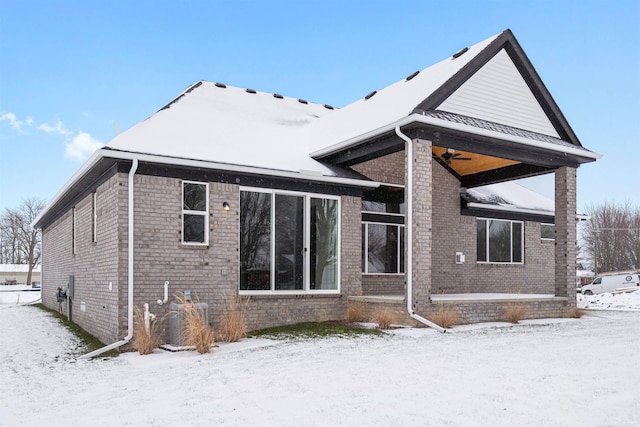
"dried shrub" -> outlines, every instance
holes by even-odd
[[[363,303],[359,301],[350,301],[347,305],[345,316],[345,321],[348,323],[363,322],[367,320],[366,317],[365,308]]]
[[[528,309],[522,304],[514,303],[512,304],[508,304],[505,310],[504,315],[506,321],[513,323],[517,323],[521,320],[528,314]]]
[[[134,328],[133,345],[140,355],[146,355],[152,353],[155,348],[158,348],[161,343],[158,332],[159,321],[150,318],[150,322],[149,330],[146,329],[144,318],[144,312],[136,306],[134,306]]]
[[[450,328],[455,325],[460,323],[461,320],[459,312],[453,307],[445,306],[441,304],[436,312],[432,314],[429,318],[430,321],[444,328]]]
[[[204,315],[203,310],[190,301],[187,301],[183,294],[180,294],[175,296],[179,303],[183,305],[183,313],[181,337],[183,345],[194,347],[200,354],[209,353],[214,342],[214,331],[209,325]]]
[[[379,328],[384,330],[389,329],[393,320],[393,315],[390,310],[386,309],[380,309],[375,312],[373,317],[373,321],[378,324]]]
[[[581,308],[576,307],[572,307],[567,310],[567,317],[576,318],[580,318],[585,314],[585,310]]]
[[[236,342],[247,336],[246,315],[250,302],[250,297],[244,298],[240,296],[229,297],[228,303],[229,309],[220,319],[220,325],[218,329],[218,338],[220,341],[231,342]]]

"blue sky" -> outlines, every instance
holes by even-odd
[[[578,208],[610,201],[640,204],[640,53],[640,0],[627,1],[509,1],[505,0],[445,1],[301,1],[128,1],[0,0],[0,208],[17,207],[25,197],[38,197],[49,201],[97,146],[108,143],[115,135],[117,125],[122,132],[151,115],[192,84],[202,79],[277,93],[341,107],[447,57],[457,51],[510,27],[584,146],[605,156],[601,160],[578,168]],[[552,196],[553,179],[549,177],[530,183],[533,189]]]

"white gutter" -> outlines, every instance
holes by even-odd
[[[407,233],[407,266],[406,270],[407,294],[407,310],[409,315],[414,319],[440,332],[445,333],[446,329],[420,316],[413,311],[412,302],[412,297],[413,285],[412,281],[413,259],[413,239],[412,235],[413,225],[413,196],[412,192],[413,176],[413,144],[410,138],[401,132],[400,127],[396,125],[395,133],[406,142],[407,183],[406,192],[407,197],[406,201],[407,223],[406,227]]]
[[[575,155],[595,160],[600,159],[602,155],[582,148],[565,146],[543,141],[534,140],[518,136],[458,123],[416,113],[413,113],[408,116],[404,117],[389,124],[325,148],[317,151],[310,154],[312,158],[322,157],[345,149],[360,142],[384,133],[390,132],[400,127],[413,123],[419,123],[462,132],[498,139],[532,147],[541,148],[556,152]]]
[[[134,279],[134,176],[138,167],[138,159],[134,159],[128,177],[128,310],[127,314],[128,318],[128,325],[127,323],[128,332],[126,336],[121,340],[84,355],[79,359],[88,359],[99,355],[108,351],[122,346],[128,343],[133,338],[133,301]]]

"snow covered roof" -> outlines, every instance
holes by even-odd
[[[332,170],[310,157],[308,153],[314,148],[310,146],[306,131],[311,123],[335,111],[331,108],[297,99],[202,81],[192,86],[161,110],[116,137],[106,145],[108,149],[163,156],[269,169],[299,172],[300,170],[315,171],[325,175],[335,175]]]
[[[529,213],[541,215],[553,216],[555,211],[555,203],[554,201],[519,184],[514,182],[503,182],[494,184],[467,189],[463,197],[474,207],[515,212]]]
[[[112,161],[137,159],[143,162],[207,169],[337,184],[355,187],[376,187],[374,183],[331,160],[327,156],[340,152],[349,152],[358,144],[383,136],[398,139],[393,132],[395,128],[408,125],[450,131],[458,135],[471,135],[492,147],[485,150],[502,150],[505,144],[518,147],[517,156],[533,151],[537,159],[547,158],[551,169],[568,160],[572,165],[594,160],[600,156],[582,147],[510,31],[506,30],[459,52],[444,60],[340,109],[288,97],[202,81],[191,86],[159,111],[116,137],[93,155],[58,193],[37,219],[36,224],[45,216],[56,216],[54,209],[63,208],[90,178],[108,158]],[[494,59],[493,67],[509,67],[510,79],[517,83],[522,93],[530,91],[517,102],[534,103],[541,120],[559,133],[561,139],[547,133],[545,137],[536,136],[526,125],[526,121],[510,117],[523,125],[515,129],[512,121],[491,123],[484,118],[470,119],[459,111],[456,102],[467,99],[477,81],[475,75]],[[439,110],[439,106],[455,93],[460,94],[448,111]],[[484,98],[505,90],[488,84],[484,86]],[[512,112],[510,102],[500,106],[505,116],[526,117]],[[493,82],[505,80],[497,74],[491,76]],[[532,83],[524,83],[522,71]],[[536,97],[529,96],[532,89],[536,91]]]
[[[501,34],[497,34],[470,47],[463,54],[455,58],[450,57],[378,91],[372,97],[361,99],[341,109],[340,113],[324,119],[313,126],[315,146],[321,151],[331,143],[341,143],[384,127],[408,116],[427,98],[446,83],[453,76],[478,55],[485,48]]]
[[[339,110],[297,99],[202,81],[191,86],[165,107],[147,119],[114,138],[107,146],[109,150],[211,162],[266,170],[291,172],[310,171],[318,176],[340,176],[341,172],[317,160],[336,150],[345,150],[362,140],[392,131],[395,126],[413,123],[442,126],[462,131],[489,134],[522,144],[530,144],[552,150],[568,151],[577,156],[592,157],[593,153],[582,148],[578,140],[564,141],[553,131],[542,137],[527,129],[527,121],[522,121],[522,131],[514,132],[513,119],[504,125],[494,124],[489,128],[486,120],[470,120],[454,112],[439,111],[435,114],[435,108],[493,58],[499,58],[493,67],[508,67],[507,76],[518,84],[520,104],[533,104],[548,127],[553,127],[504,48],[520,49],[510,31],[506,30],[459,52],[440,62],[369,95]],[[520,114],[507,108],[506,116],[528,116],[529,109]],[[487,85],[488,93],[502,92],[504,88]],[[567,123],[565,135],[571,139],[572,132]],[[549,104],[558,109],[550,98],[545,105]],[[514,53],[515,58],[525,55]]]

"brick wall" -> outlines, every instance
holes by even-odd
[[[141,308],[143,303],[149,303],[152,312],[164,319],[168,331],[168,305],[156,304],[163,296],[164,282],[169,281],[170,301],[175,293],[189,290],[209,306],[209,320],[215,327],[229,306],[229,300],[238,294],[239,269],[239,186],[225,183],[209,183],[209,211],[210,241],[208,246],[190,246],[181,243],[182,180],[174,178],[139,175],[135,175],[135,231],[134,304]],[[414,141],[414,301],[418,313],[427,313],[434,309],[429,303],[430,293],[497,292],[550,293],[554,290],[553,242],[541,241],[539,224],[526,222],[525,227],[525,265],[476,264],[475,259],[476,219],[459,215],[459,182],[431,159],[430,141]],[[97,242],[92,241],[92,194],[76,204],[76,254],[72,253],[71,237],[73,220],[71,211],[65,213],[43,231],[43,302],[56,309],[55,290],[66,283],[69,275],[74,275],[76,292],[73,301],[73,320],[106,344],[121,339],[127,332],[127,258],[128,208],[127,173],[117,173],[97,188]],[[404,294],[404,275],[363,277],[361,273],[361,198],[342,196],[341,204],[341,293],[329,295],[279,295],[253,296],[248,312],[249,329],[303,321],[343,318],[347,296],[370,292],[381,294]],[[389,170],[378,177],[399,184],[398,169],[404,174],[404,151],[370,162],[359,169]],[[455,251],[463,251],[467,258],[464,265],[455,265],[454,258]],[[563,268],[560,280],[565,283],[572,278]],[[230,211],[222,210],[223,201],[230,203]]]
[[[405,291],[405,274],[362,274],[362,287],[364,295],[404,295]]]
[[[93,243],[92,230],[93,195],[91,194],[76,204],[75,210],[76,222],[76,252],[72,254],[72,238],[73,216],[71,209],[43,230],[43,268],[42,295],[44,306],[55,309],[59,308],[55,296],[58,287],[66,287],[69,275],[74,275],[75,293],[71,303],[73,321],[105,343],[110,343],[123,337],[117,334],[121,319],[118,309],[118,303],[121,285],[123,280],[121,272],[122,268],[118,251],[123,245],[119,238],[122,208],[120,204],[121,193],[126,193],[126,175],[116,174],[97,189],[97,240]],[[69,315],[69,305],[65,302],[63,309],[65,314]],[[126,285],[126,263],[124,280]]]
[[[576,294],[575,290],[576,280],[576,246],[577,242],[576,227],[576,168],[562,167],[555,171],[555,191],[556,195],[555,204],[555,272],[555,295],[568,297],[571,305],[575,307],[576,303]]]
[[[134,304],[141,309],[144,303],[149,303],[151,311],[163,320],[162,334],[168,339],[169,306],[177,293],[189,290],[201,302],[208,304],[209,322],[216,327],[220,318],[228,309],[231,299],[238,294],[239,278],[239,186],[221,183],[209,183],[209,246],[184,245],[181,241],[182,183],[180,179],[139,175],[135,175]],[[72,254],[71,238],[72,216],[71,210],[44,230],[43,298],[47,306],[56,308],[55,289],[66,282],[69,275],[75,275],[75,297],[73,301],[73,321],[106,343],[117,341],[127,334],[128,209],[127,174],[116,174],[98,189],[98,242],[92,242],[91,229],[92,195],[76,204],[76,255]],[[250,329],[303,321],[318,321],[343,318],[346,305],[345,295],[355,295],[361,290],[360,258],[361,254],[360,198],[343,196],[341,200],[341,293],[329,295],[279,295],[253,296],[248,311],[248,325]],[[169,281],[170,302],[162,306],[156,301],[163,298],[164,281]],[[222,209],[223,201],[230,204],[228,212]]]
[[[405,152],[403,150],[398,152],[374,159],[352,166],[351,168],[373,180],[378,182],[401,185],[405,185]]]
[[[407,237],[405,241],[409,242],[413,245],[412,288],[412,306],[414,311],[420,315],[429,309],[433,280],[433,256],[436,252],[433,232],[435,225],[433,221],[434,211],[433,189],[437,187],[433,172],[432,149],[431,141],[417,139],[412,141],[413,147],[413,179],[411,191],[413,195],[412,206],[413,217],[410,225],[413,230],[412,240]],[[408,168],[405,176],[409,176]]]
[[[433,246],[433,294],[446,293],[554,293],[554,262],[553,258],[554,242],[540,239],[540,223],[525,221],[524,226],[525,252],[524,264],[477,263],[476,232],[477,232],[476,217],[461,216],[460,211],[460,182],[437,162],[433,162],[434,187],[433,192]],[[464,264],[455,264],[455,252],[464,252],[466,260]]]

